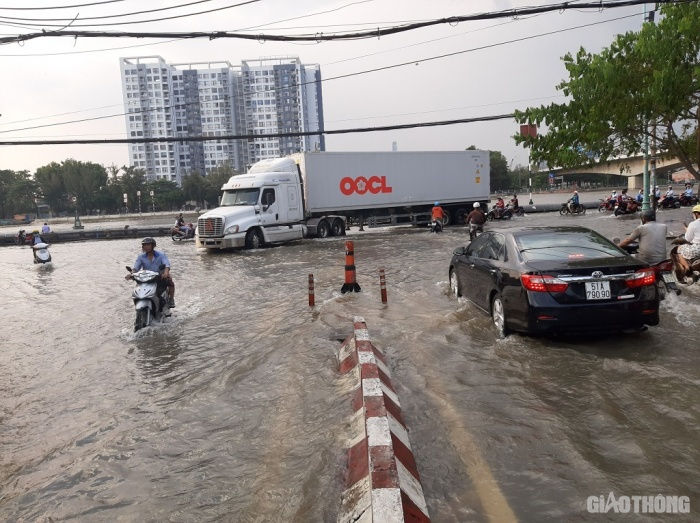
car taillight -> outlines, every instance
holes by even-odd
[[[536,292],[552,292],[556,293],[565,292],[568,287],[568,283],[553,276],[549,275],[541,275],[521,274],[521,281],[524,287],[528,290]]]
[[[671,260],[667,260],[658,264],[653,267],[656,271],[670,272],[673,271],[673,264]]]
[[[625,281],[626,285],[630,288],[635,288],[644,286],[653,285],[656,281],[654,269],[650,268],[644,268],[636,271],[632,276],[628,277]]]

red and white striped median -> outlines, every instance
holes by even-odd
[[[352,424],[353,433],[348,451],[348,466],[347,489],[343,492],[338,522],[426,522],[430,521],[414,457],[412,453],[407,430],[401,414],[399,400],[390,380],[390,374],[384,355],[371,343],[364,318],[354,317],[354,334],[340,346],[338,358],[341,373],[354,373],[359,384],[353,395],[354,420]]]

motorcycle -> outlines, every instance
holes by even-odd
[[[672,292],[678,295],[682,294],[677,285],[678,281],[674,273],[674,264],[672,259],[667,259],[650,266],[654,270],[656,283],[659,293],[660,299],[664,299],[666,295]],[[630,255],[638,252],[639,246],[638,242],[632,242],[624,248]]]
[[[692,196],[688,196],[684,194],[683,193],[680,197],[680,205],[683,206],[693,206],[698,204],[698,197],[694,195]]]
[[[634,200],[628,200],[617,203],[615,206],[614,213],[615,216],[633,214],[637,212],[640,208],[639,204]]]
[[[497,208],[493,207],[486,215],[488,221],[499,220],[508,220],[513,217],[513,213],[511,209],[507,208],[503,209],[500,213],[497,212]]]
[[[436,220],[431,220],[428,225],[429,228],[431,233],[441,233],[443,229],[443,226],[441,222]]]
[[[687,243],[684,238],[685,237],[681,236],[671,242],[676,245],[671,249],[670,254],[673,265],[673,268],[677,281],[685,283],[696,283],[700,277],[700,257],[696,257],[690,260],[689,261],[689,268],[686,272],[679,262],[678,250],[681,244]]]
[[[469,223],[469,231],[470,241],[474,240],[475,239],[482,233],[483,233],[483,224],[479,224]]]
[[[524,216],[525,212],[524,207],[520,206],[515,207],[511,205],[510,204],[507,208],[511,211],[514,216],[520,217]]]
[[[606,199],[600,199],[600,203],[598,207],[598,211],[601,212],[613,212],[615,208],[616,202],[614,199],[610,198]]]
[[[171,237],[173,241],[182,241],[192,239],[194,239],[195,235],[195,230],[193,224],[188,224],[185,232],[176,227],[171,228]]]
[[[676,209],[681,207],[681,202],[680,198],[674,196],[668,197],[665,196],[659,200],[658,204],[658,208],[665,209]]]
[[[167,287],[163,287],[162,292],[158,293],[158,285],[160,278],[160,273],[143,269],[133,273],[131,267],[127,266],[126,269],[131,273],[133,278],[136,282],[136,286],[133,291],[132,296],[136,313],[134,325],[134,331],[137,331],[152,324],[155,321],[162,322],[164,318],[170,316],[167,291]]]
[[[581,203],[572,205],[572,210],[570,209],[568,203],[570,202],[566,202],[561,205],[560,211],[560,215],[572,214],[573,215],[585,215],[586,209]]]
[[[34,264],[43,264],[48,263],[52,261],[51,256],[48,250],[49,244],[43,243],[37,243],[32,246],[34,258]]]

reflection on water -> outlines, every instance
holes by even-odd
[[[695,492],[700,451],[697,445],[699,374],[696,328],[700,315],[700,287],[687,289],[661,304],[661,326],[636,335],[594,339],[553,339],[518,336],[497,340],[489,317],[466,301],[450,297],[446,270],[453,248],[468,243],[466,230],[448,228],[441,236],[408,227],[397,231],[352,231],[361,293],[341,295],[344,259],[343,237],[246,252],[198,253],[193,247],[159,242],[172,261],[178,305],[167,322],[133,333],[132,286],[123,280],[123,260],[132,260],[137,242],[130,240],[90,243],[52,245],[56,266],[33,266],[30,251],[17,247],[0,248],[0,291],[6,303],[0,373],[0,520],[78,519],[83,520],[227,520],[264,521],[334,521],[342,485],[349,396],[346,383],[337,375],[334,349],[350,332],[353,315],[364,315],[376,344],[385,349],[411,436],[429,508],[434,521],[479,521],[488,519],[469,472],[477,456],[489,469],[520,520],[586,520],[585,497],[613,490],[622,494],[686,494]],[[608,237],[625,235],[637,224],[591,213],[566,220],[595,228]],[[496,226],[560,223],[559,215],[535,215]],[[389,303],[381,305],[377,269],[386,269]],[[307,307],[307,274],[315,274],[317,307]],[[87,263],[97,255],[108,263]]]

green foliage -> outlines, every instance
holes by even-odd
[[[0,218],[11,218],[16,214],[21,214],[34,213],[36,210],[35,197],[37,190],[37,185],[31,178],[29,172],[24,171],[0,170]]]
[[[515,137],[516,142],[531,148],[531,160],[536,163],[543,161],[551,166],[575,167],[624,155],[636,155],[643,151],[645,138],[655,136],[658,148],[678,158],[695,177],[700,179],[700,174],[692,162],[697,161],[700,142],[689,139],[700,123],[700,0],[683,4],[665,5],[662,9],[663,16],[658,24],[646,23],[640,31],[618,35],[614,42],[598,54],[587,53],[582,47],[575,55],[568,54],[562,59],[570,77],[556,87],[571,99],[565,103],[530,108],[515,113],[517,122],[545,125],[548,131],[535,137]],[[679,136],[677,130],[685,124],[685,136]]]
[[[142,209],[150,209],[154,202],[157,210],[168,210],[172,211],[177,210],[184,204],[185,198],[182,189],[174,182],[168,180],[161,179],[147,182],[144,194],[142,191]],[[154,191],[153,203],[151,199],[150,191]]]

